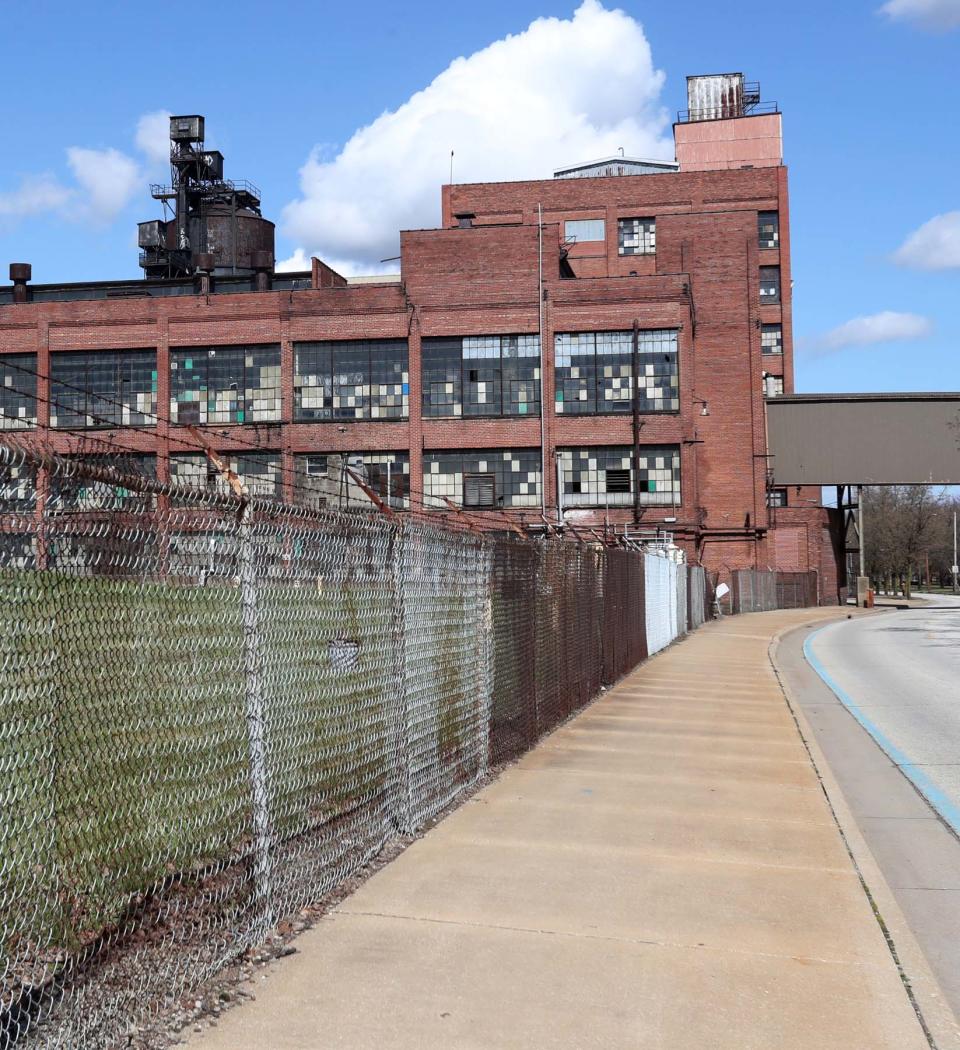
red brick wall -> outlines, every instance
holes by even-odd
[[[146,432],[92,431],[97,436],[159,455],[162,473],[167,452],[189,449],[182,430],[163,421],[169,405],[168,355],[170,346],[276,341],[281,345],[283,424],[219,427],[210,440],[221,451],[266,446],[282,451],[285,492],[292,494],[293,454],[304,452],[410,450],[412,496],[421,496],[423,449],[540,446],[540,419],[421,420],[420,339],[429,336],[537,332],[543,324],[544,483],[548,512],[557,506],[553,451],[558,447],[632,442],[630,416],[575,417],[554,415],[553,338],[555,332],[589,330],[669,327],[679,329],[680,411],[643,417],[642,444],[680,446],[683,495],[680,508],[650,507],[643,511],[644,527],[675,515],[679,520],[667,526],[692,557],[717,570],[768,565],[773,557],[765,495],[766,446],[761,372],[782,369],[787,391],[793,383],[788,213],[786,168],[771,168],[443,187],[443,229],[401,234],[402,284],[343,286],[320,264],[313,289],[243,294],[61,302],[0,307],[0,352],[36,351],[45,374],[48,354],[70,349],[157,347],[161,425]],[[410,357],[409,421],[293,423],[293,345],[299,340],[407,337]],[[657,256],[619,257],[617,246],[617,217],[657,218]],[[572,247],[570,260],[578,279],[560,278],[563,223],[567,218],[605,218],[606,242]],[[793,509],[808,522],[805,556],[811,566],[820,564],[826,579],[822,511]],[[782,306],[758,306],[758,267],[762,262],[781,265]],[[758,251],[756,211],[780,210],[780,251]],[[783,319],[784,359],[761,358],[759,324]],[[454,212],[476,212],[474,228],[455,228]],[[78,447],[77,439],[57,432],[53,441],[63,452]],[[629,522],[633,511],[622,507],[608,514],[613,523]],[[602,523],[603,510],[587,515]]]

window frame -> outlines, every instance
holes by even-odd
[[[506,419],[538,418],[542,409],[542,376],[540,372],[541,355],[538,333],[512,333],[508,334],[426,337],[421,340],[421,414],[424,419],[452,418],[457,419],[497,418]],[[524,399],[519,396],[525,392],[530,395]]]
[[[757,211],[758,235],[758,246],[761,251],[780,250],[779,210]],[[765,243],[765,226],[770,228],[766,241],[771,243]]]
[[[554,333],[554,415],[568,417],[629,415],[632,410],[632,330],[615,329],[577,332],[562,331]],[[666,391],[662,398],[649,398],[645,393],[652,388],[645,384],[640,397],[640,412],[644,415],[680,415],[680,328],[675,328],[640,329],[639,361],[642,379],[667,380],[651,389]],[[655,371],[661,354],[673,370]],[[590,406],[584,410],[566,411],[567,404],[577,406],[585,403]],[[560,369],[577,370],[577,375],[560,375]],[[672,349],[664,350],[661,344],[672,339]],[[608,389],[612,394],[622,391],[626,397],[606,396]],[[619,339],[624,349],[611,352]],[[656,408],[657,401],[669,403],[669,407]],[[588,397],[581,397],[586,385]],[[568,398],[568,392],[577,396]]]
[[[282,351],[280,342],[270,343],[237,343],[171,347],[169,352],[170,368],[170,423],[175,426],[240,426],[282,422]],[[266,409],[256,407],[256,402],[261,399],[247,393],[271,391],[275,407]],[[235,389],[236,396],[231,407],[224,407],[217,396]],[[270,369],[275,383],[270,387],[258,385],[265,369]],[[192,411],[186,413],[187,419],[180,419],[185,405],[197,405],[196,420]],[[275,361],[256,363],[256,356],[275,353]],[[179,378],[189,372],[198,380],[190,385]],[[211,413],[229,415],[228,419],[210,419]],[[181,395],[187,393],[199,395],[181,400]],[[203,368],[194,367],[197,361],[203,362]],[[211,394],[215,407],[211,409]]]
[[[560,456],[563,492],[562,502],[565,509],[582,508],[627,507],[634,504],[634,462],[632,445],[585,445],[561,447],[557,450]],[[682,447],[678,445],[641,445],[641,456],[646,465],[640,468],[645,471],[669,472],[669,487],[662,489],[648,487],[640,491],[640,505],[652,507],[680,507],[682,499]],[[627,472],[630,481],[628,490],[610,490],[607,486],[608,470]],[[619,461],[619,466],[610,467],[600,464],[602,459]],[[658,468],[656,462],[659,457],[670,463]],[[587,474],[586,487],[581,476],[585,469]],[[664,499],[654,497],[663,492]]]
[[[766,356],[782,356],[783,352],[783,327],[781,322],[767,324],[761,322],[761,353]],[[767,346],[763,341],[764,335],[773,334],[775,330],[777,337],[776,348],[772,349]]]
[[[127,426],[156,427],[159,409],[157,351],[156,347],[135,347],[118,349],[53,351],[50,355],[49,374],[50,428],[62,430],[116,429]],[[150,411],[143,411],[136,405],[139,396],[150,397]],[[112,371],[112,382],[96,386],[97,382],[109,376]],[[150,380],[143,381],[145,372],[150,372]]]
[[[649,217],[641,216],[626,216],[617,218],[618,244],[618,253],[619,257],[656,256],[656,216]],[[633,234],[640,245],[637,249],[629,248],[624,244],[626,231],[624,227],[628,222],[636,225]]]
[[[779,265],[759,266],[759,297],[760,305],[777,305],[782,303],[781,269]],[[763,291],[765,283],[775,287],[774,293],[765,296]]]
[[[0,430],[14,430],[37,425],[38,421],[37,404],[37,354],[31,352],[0,354]],[[7,410],[14,410],[17,414],[10,414]],[[26,414],[20,415],[21,408],[25,410]]]
[[[494,475],[494,505],[472,508],[481,511],[510,509],[527,510],[540,508],[542,500],[543,470],[540,446],[507,447],[459,449],[455,448],[425,449],[423,453],[423,488],[424,500],[429,508],[442,511],[446,509],[446,500],[456,505],[464,499],[464,478],[469,475]]]
[[[332,340],[300,340],[293,343],[293,392],[292,421],[298,423],[351,422],[362,420],[381,422],[405,421],[409,419],[410,364],[408,339],[383,338]],[[307,391],[319,391],[321,405],[304,405],[305,399],[316,400],[317,395]],[[352,398],[353,404],[334,404]]]
[[[606,242],[606,218],[588,218],[586,219],[564,219],[564,242],[576,244],[600,244]],[[581,236],[571,232],[570,227],[576,224],[586,226],[590,224],[599,225],[600,236]]]

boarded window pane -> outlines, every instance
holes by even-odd
[[[493,474],[464,475],[464,487],[463,506],[468,507],[484,507],[489,508],[495,506],[495,483]]]

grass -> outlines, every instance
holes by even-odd
[[[251,812],[241,591],[229,581],[206,587],[39,572],[0,572],[0,817],[0,969],[14,977],[26,958],[74,951],[122,916],[130,901],[172,874],[240,858],[251,851]],[[266,724],[267,777],[272,831],[280,841],[359,807],[380,804],[393,789],[398,707],[393,590],[382,578],[352,575],[346,566],[319,583],[261,582],[258,587],[258,648]],[[425,598],[427,615],[408,666],[438,703],[424,750],[443,757],[461,751],[473,726],[454,713],[471,695],[470,661],[453,657],[452,626],[467,614],[454,584],[448,593]],[[447,625],[430,638],[430,624]]]

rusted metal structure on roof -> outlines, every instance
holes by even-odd
[[[743,73],[737,73],[687,76],[687,94],[688,108],[685,119],[691,122],[741,117],[752,112],[760,102],[760,86],[758,82],[746,82]]]
[[[151,185],[151,195],[164,206],[164,218],[139,223],[138,243],[141,250],[140,265],[148,279],[173,278],[199,273],[205,275],[257,274],[267,284],[274,265],[274,224],[261,215],[259,189],[247,180],[225,180],[222,152],[206,149],[204,142],[205,120],[201,115],[170,116],[170,145],[171,185]]]

